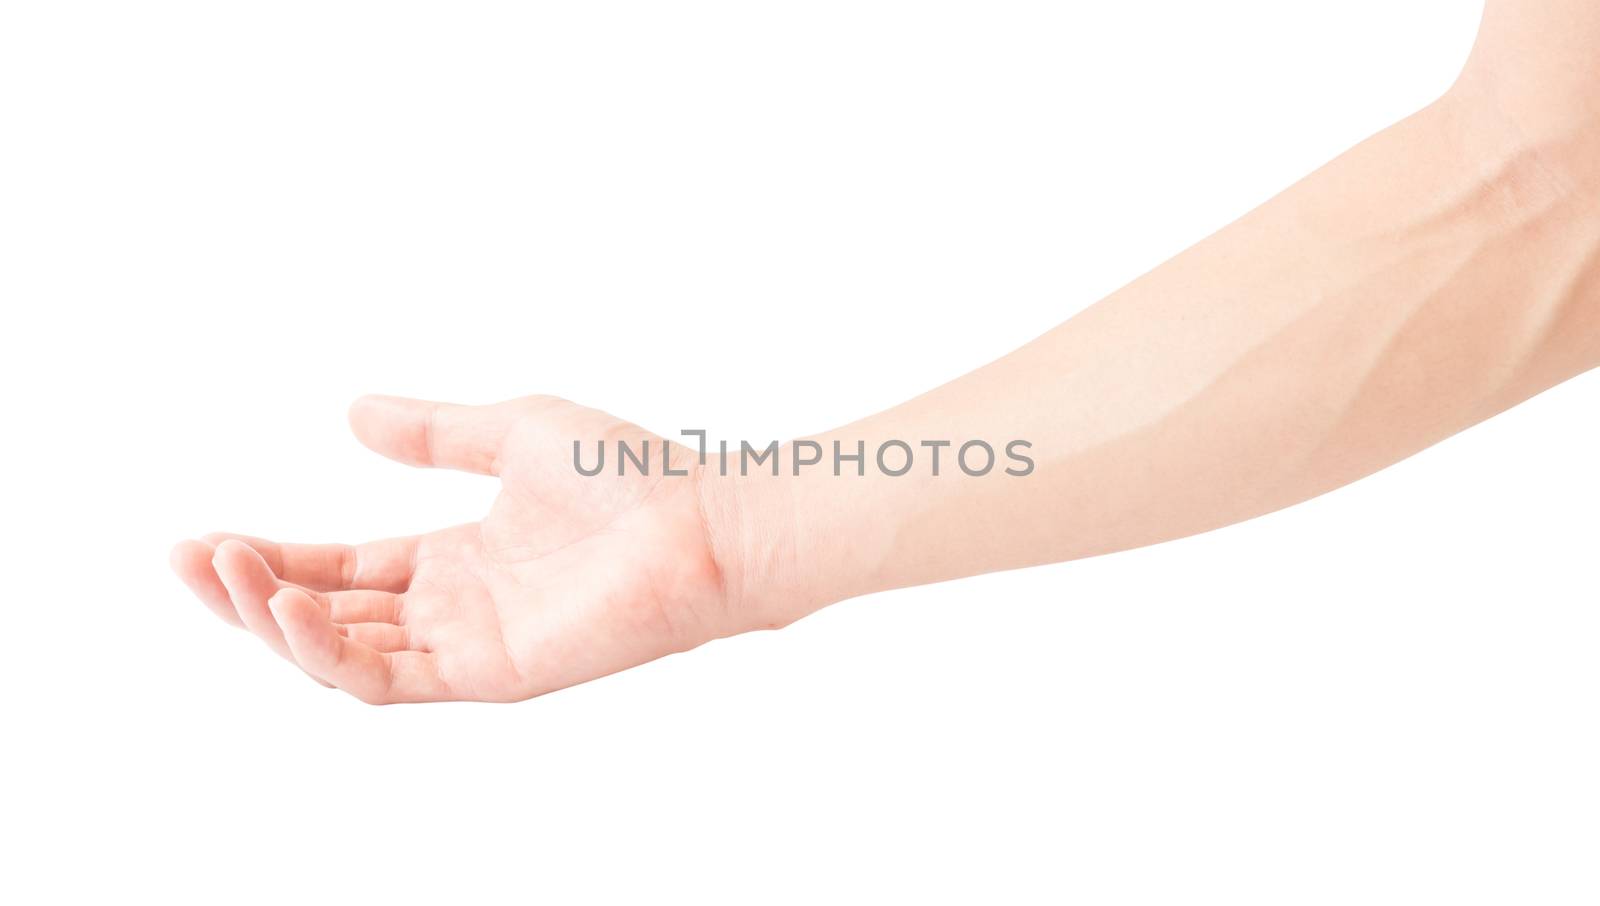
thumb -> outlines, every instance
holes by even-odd
[[[498,457],[518,412],[511,404],[472,406],[369,394],[356,400],[348,412],[352,431],[365,446],[389,458],[414,466],[449,468],[489,475],[498,474]]]

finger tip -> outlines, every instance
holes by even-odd
[[[349,427],[359,442],[375,452],[408,465],[420,466],[429,465],[429,456],[421,433],[424,429],[423,418],[430,404],[407,398],[383,395],[369,395],[358,398],[352,405],[348,413]]]
[[[269,595],[276,585],[276,575],[255,550],[245,543],[235,540],[226,540],[217,546],[211,558],[211,567],[223,585],[234,595],[245,593],[263,598]]]
[[[215,552],[211,546],[203,542],[187,539],[174,545],[170,551],[168,560],[170,569],[190,590],[204,599],[215,598],[214,586],[219,577],[213,562]]]
[[[169,551],[168,562],[173,571],[181,576],[188,574],[200,563],[209,564],[213,554],[212,548],[203,542],[192,539],[184,539],[173,545]]]
[[[169,554],[169,564],[176,575],[187,588],[221,619],[230,624],[239,627],[244,625],[237,612],[230,594],[213,563],[214,552],[212,546],[202,541],[186,539],[174,545]]]
[[[292,613],[299,605],[302,599],[309,601],[304,594],[295,589],[286,587],[278,590],[268,598],[268,607],[276,614],[280,612]]]
[[[319,624],[328,624],[325,616],[310,597],[297,589],[283,587],[268,598],[267,607],[287,637],[316,634]]]
[[[277,591],[268,601],[268,608],[282,631],[285,641],[294,657],[308,671],[317,669],[326,659],[337,642],[326,637],[334,634],[332,624],[327,622],[310,598],[297,590],[288,588]]]
[[[215,546],[212,558],[214,564],[244,565],[260,558],[253,548],[241,541],[234,539],[225,539]]]
[[[365,394],[356,398],[350,405],[347,411],[347,415],[353,427],[374,415],[382,413],[386,409],[395,409],[401,401],[401,398],[380,394]]]
[[[228,571],[229,567],[237,563],[237,554],[234,549],[236,545],[231,542],[224,542],[215,547],[212,552],[211,563],[220,575]]]
[[[347,411],[347,422],[352,432],[364,445],[372,447],[378,438],[378,427],[382,424],[385,408],[390,406],[388,397],[370,394],[359,397],[353,401]]]

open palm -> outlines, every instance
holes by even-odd
[[[535,397],[489,406],[464,406],[368,396],[351,408],[351,425],[363,443],[386,456],[415,465],[456,468],[500,477],[503,489],[485,520],[421,535],[350,546],[285,544],[225,533],[179,543],[172,552],[173,569],[223,619],[244,626],[316,678],[372,703],[458,699],[515,701],[607,674],[737,631],[705,514],[708,508],[693,451],[673,446],[671,467],[687,476],[662,476],[662,439],[612,417],[553,398]],[[621,439],[637,452],[648,441],[651,474],[617,475],[614,444]],[[597,440],[612,454],[602,475],[587,478],[572,467],[572,443],[582,440],[588,466]]]

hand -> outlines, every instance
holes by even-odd
[[[687,476],[662,476],[663,439],[601,413],[552,398],[535,397],[489,406],[464,406],[370,396],[353,405],[349,419],[358,438],[371,449],[407,464],[453,468],[500,477],[502,490],[485,520],[423,535],[351,546],[283,544],[232,534],[182,542],[173,549],[172,568],[223,619],[247,628],[314,677],[372,703],[448,700],[516,701],[598,677],[752,627],[740,619],[717,553],[717,533],[704,514],[724,511],[725,500],[707,492],[694,451],[673,445],[670,465]],[[617,476],[616,443],[621,439],[637,452],[649,440],[650,474]],[[592,465],[597,440],[606,446],[606,469],[594,477],[581,476],[571,461],[574,440],[582,441],[586,468]]]

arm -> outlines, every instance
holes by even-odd
[[[1600,143],[1593,116],[1520,120],[1502,106],[1505,87],[1476,67],[1442,101],[1362,144],[1250,214],[1013,354],[903,405],[814,439],[831,455],[833,441],[874,451],[884,440],[1029,440],[1036,470],[1028,477],[963,477],[945,449],[945,474],[933,478],[925,461],[905,476],[834,477],[830,467],[792,477],[736,480],[730,519],[749,524],[728,546],[754,601],[772,602],[774,623],[853,595],[1143,546],[1231,524],[1305,500],[1385,467],[1600,363]]]
[[[1362,144],[1260,208],[1010,356],[899,407],[813,439],[826,461],[792,473],[800,441],[779,452],[779,473],[728,474],[674,446],[672,475],[662,474],[663,439],[612,417],[546,397],[472,407],[377,397],[357,401],[350,418],[358,439],[380,453],[414,465],[456,468],[498,477],[502,493],[482,522],[354,546],[281,544],[237,535],[210,535],[174,548],[174,570],[223,619],[247,628],[314,677],[372,702],[528,698],[739,632],[783,625],[834,602],[873,591],[1122,550],[1205,531],[1296,503],[1377,470],[1600,363],[1600,57],[1600,11],[1588,0],[1491,1],[1479,46],[1458,84],[1436,104]],[[651,473],[584,475],[574,467],[572,443],[653,449]],[[1008,475],[1004,458],[980,478],[961,472],[956,450],[968,440],[1029,442],[1030,474]],[[898,478],[881,473],[873,455],[886,440],[907,443],[915,464]],[[863,477],[833,475],[833,442],[867,451]],[[924,441],[947,441],[939,476]]]

